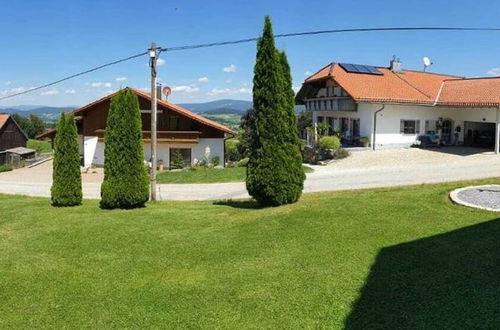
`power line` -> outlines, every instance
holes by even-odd
[[[303,32],[278,34],[273,37],[280,38],[302,36],[341,33],[366,32],[400,31],[500,31],[500,28],[468,27],[382,27],[378,28],[362,28],[342,29],[326,30]],[[0,97],[0,101],[32,92],[38,90],[49,87],[76,77],[80,76],[120,63],[148,54],[148,52],[146,51],[92,68],[60,79],[52,82],[2,97]],[[259,36],[258,37],[250,38],[228,41],[191,45],[173,47],[159,48],[160,51],[178,51],[185,50],[238,44],[252,42],[259,40]]]
[[[343,29],[325,30],[304,32],[288,33],[274,35],[275,38],[291,37],[313,35],[328,34],[341,33],[364,32],[402,31],[500,31],[500,28],[465,27],[381,27],[379,28],[361,28]],[[201,48],[238,44],[251,42],[259,40],[258,36],[253,38],[251,38],[229,41],[217,42],[211,43],[192,45],[173,47],[162,48],[163,51],[176,51]]]
[[[92,68],[88,70],[77,73],[60,79],[52,82],[22,91],[17,93],[11,94],[0,98],[0,101],[17,96],[29,93],[38,90],[55,85],[64,81],[80,76],[102,69],[106,67],[114,65],[123,62],[145,55],[148,52],[143,52],[138,54],[137,54],[111,62]]]

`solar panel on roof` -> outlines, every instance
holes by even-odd
[[[383,75],[383,73],[379,71],[376,67],[368,65],[353,64],[347,63],[339,63],[340,66],[346,71],[352,73],[359,73],[368,74],[379,75]]]

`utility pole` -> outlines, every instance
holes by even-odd
[[[152,43],[149,52],[150,59],[151,77],[151,131],[150,135],[151,149],[151,168],[150,185],[151,183],[150,192],[152,201],[156,201],[157,198],[156,193],[157,192],[156,187],[157,161],[157,99],[156,90],[157,72],[156,72],[158,52],[158,48],[155,43]]]

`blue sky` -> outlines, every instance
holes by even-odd
[[[14,1],[0,0],[0,31],[0,96],[54,80],[97,65],[146,50],[152,41],[164,47],[237,39],[257,36],[261,31],[264,14],[272,17],[275,33],[358,27],[404,26],[467,26],[500,27],[500,1],[383,0],[379,1],[320,0],[262,1],[219,0],[207,1],[105,1],[90,0],[82,1]],[[470,76],[500,75],[500,32],[383,32],[377,33],[331,35],[279,39],[276,44],[288,54],[296,87],[300,86],[308,72],[313,72],[332,61],[381,65],[387,65],[393,54],[399,56],[405,68],[422,69],[422,56],[428,56],[435,62],[430,71]],[[164,63],[158,68],[161,82],[172,87],[174,91],[169,100],[176,102],[202,102],[219,98],[251,99],[252,70],[255,59],[255,43],[166,53],[161,56]],[[0,102],[0,106],[27,104],[54,105],[82,105],[122,86],[145,88],[149,87],[149,74],[146,57],[120,64],[32,94]]]

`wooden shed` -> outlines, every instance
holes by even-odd
[[[27,136],[14,119],[11,115],[7,114],[0,114],[0,152],[9,149],[20,147],[26,147],[26,145],[28,138]]]

